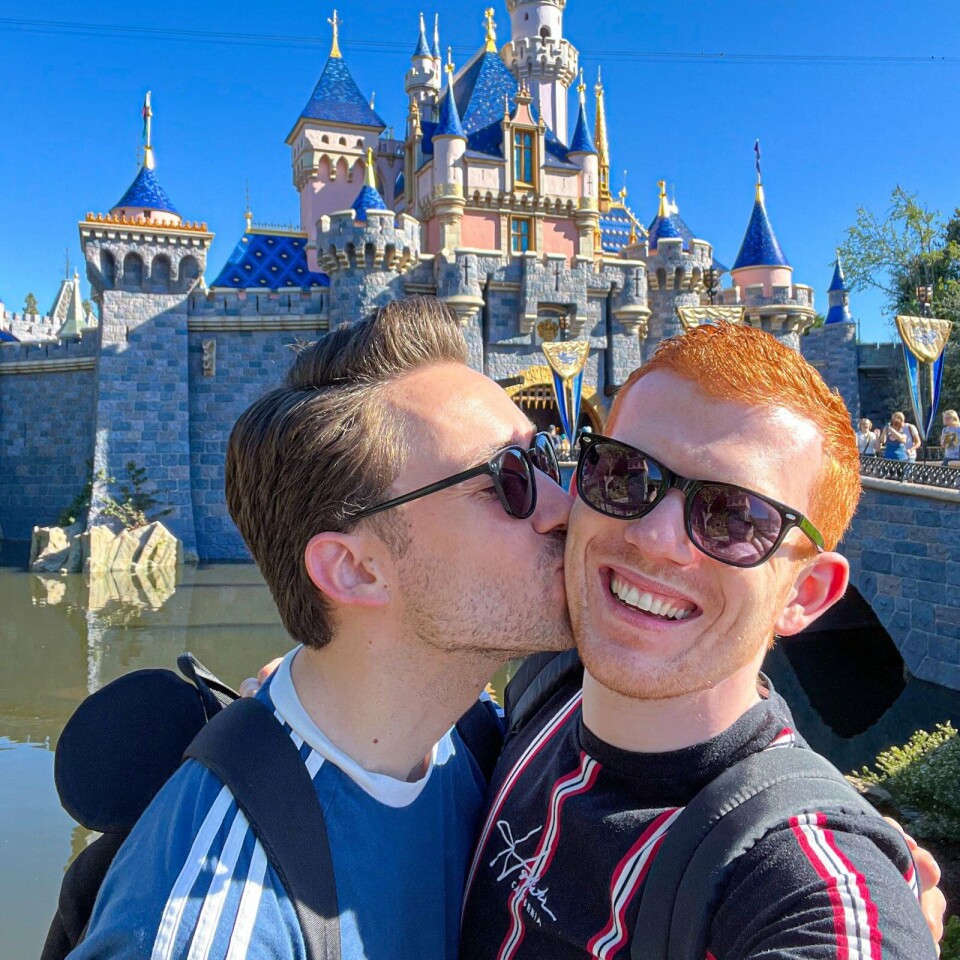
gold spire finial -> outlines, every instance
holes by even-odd
[[[252,220],[253,216],[250,205],[250,195],[249,180],[247,180],[245,193],[246,197],[246,203],[244,215],[246,226],[246,231],[249,232],[252,227]]]
[[[658,181],[659,193],[659,203],[658,216],[664,218],[668,216],[668,207],[666,187],[666,182],[662,179]]]
[[[448,82],[452,85],[455,68],[452,58],[452,47],[448,46],[447,55],[447,63],[444,68],[446,73],[448,74]]]
[[[376,92],[372,91],[370,100],[369,105],[371,110],[375,110],[375,100]]]
[[[155,168],[155,160],[153,152],[152,139],[152,121],[151,92],[147,91],[144,101],[142,112],[144,123],[143,133],[144,139],[144,153],[143,166],[147,169],[151,170]]]
[[[485,10],[485,20],[486,38],[485,52],[497,52],[496,39],[496,31],[495,33],[496,24],[494,20],[494,10],[492,7]]]
[[[625,206],[625,202],[628,194],[627,185],[627,177],[628,171],[624,168],[623,175],[623,185],[618,194],[621,204]]]
[[[343,22],[338,16],[336,8],[334,9],[332,18],[328,18],[327,22],[331,24],[332,28],[332,45],[329,57],[338,59],[342,58],[338,40],[339,28]]]
[[[366,156],[365,185],[376,189],[376,184],[374,168],[374,158],[372,149],[368,146]]]
[[[583,69],[581,67],[580,72],[580,81],[578,85],[577,90],[579,94],[581,104],[585,104],[585,99],[586,85],[584,81]]]
[[[598,65],[597,82],[595,86],[596,99],[594,141],[598,156],[598,170],[599,174],[598,195],[598,203],[601,213],[609,210],[612,200],[609,181],[610,160],[605,113],[604,92],[602,81],[601,69]]]

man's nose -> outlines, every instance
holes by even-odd
[[[537,493],[537,507],[531,519],[534,529],[539,533],[547,533],[567,528],[573,497],[544,473],[536,471]]]
[[[684,497],[680,490],[675,489],[669,491],[651,511],[638,519],[627,522],[623,537],[646,556],[657,557],[681,565],[690,564],[696,557],[696,550],[686,531],[684,516]]]

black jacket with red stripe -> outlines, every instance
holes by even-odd
[[[794,732],[785,702],[774,692],[716,738],[685,749],[661,754],[632,754],[600,741],[583,725],[578,685],[571,682],[560,688],[518,735],[508,740],[491,783],[491,806],[469,877],[460,960],[563,960],[567,958],[629,958],[636,916],[646,874],[664,836],[687,802],[729,765],[764,749],[807,749]],[[719,960],[762,957],[857,960],[936,957],[934,946],[918,906],[916,877],[909,854],[880,828],[828,809],[786,821],[740,858],[725,888],[712,924],[708,954]]]

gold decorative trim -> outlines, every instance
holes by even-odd
[[[223,317],[204,317],[188,318],[188,332],[226,332],[253,331],[257,332],[296,331],[302,330],[324,332],[329,331],[329,317],[273,317],[257,316],[253,317],[233,316]]]
[[[699,307],[677,307],[676,312],[684,329],[689,330],[701,325],[722,322],[726,322],[736,325],[743,325],[746,309],[742,306],[701,306]]]
[[[949,320],[929,317],[921,317],[905,315],[896,315],[896,324],[902,340],[916,359],[922,362],[933,363],[940,357],[949,337],[952,324]]]
[[[96,369],[96,357],[77,357],[75,358],[51,358],[40,360],[16,361],[6,363],[0,361],[0,376],[9,375],[21,375],[39,373],[61,373],[79,371],[92,370]]]
[[[198,232],[208,232],[207,222],[195,222],[183,221],[178,224],[151,221],[142,216],[134,217],[112,214],[96,214],[88,212],[83,222],[108,225],[117,225],[133,227],[143,227],[151,229]]]

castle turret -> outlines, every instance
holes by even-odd
[[[335,11],[330,21],[333,33],[330,53],[318,83],[286,141],[291,148],[294,184],[300,195],[301,225],[310,239],[307,249],[308,264],[311,270],[317,270],[316,251],[313,236],[319,216],[324,213],[348,208],[353,201],[364,175],[366,150],[377,146],[386,125],[360,91],[344,60],[339,47],[339,27],[341,23]]]
[[[427,40],[424,19],[421,12],[419,23],[419,34],[417,44],[411,59],[412,64],[405,77],[404,89],[410,99],[417,101],[422,118],[433,120],[441,86],[440,71]]]
[[[567,108],[568,91],[577,74],[578,64],[578,51],[563,36],[563,12],[567,0],[505,0],[511,19],[511,41],[501,49],[501,56],[518,80],[528,85],[544,121],[562,142],[566,143],[568,135]]]
[[[90,213],[78,226],[93,299],[101,306],[95,419],[94,476],[89,525],[104,523],[112,476],[123,482],[129,461],[146,468],[150,481],[160,490],[171,513],[162,521],[182,542],[185,558],[196,558],[196,537],[191,490],[188,396],[192,355],[187,322],[190,292],[202,285],[208,249],[213,237],[204,224],[186,222],[175,212],[156,181],[150,127],[147,123],[144,164],[133,185],[108,215]],[[149,99],[144,104],[144,117],[149,121],[151,113]]]
[[[812,287],[793,283],[793,271],[777,239],[766,209],[760,166],[759,141],[754,148],[757,155],[757,178],[754,204],[742,244],[731,272],[734,288],[723,292],[723,304],[745,306],[745,322],[768,331],[795,349],[799,349],[799,335],[810,327],[815,317]]]
[[[598,156],[598,201],[600,210],[603,214],[609,210],[612,202],[612,196],[610,188],[610,161],[605,110],[604,89],[602,83],[601,71],[598,66],[597,82],[595,86],[596,106],[594,136],[594,141]]]
[[[440,229],[440,251],[448,256],[460,245],[460,226],[465,205],[463,182],[463,167],[462,160],[467,144],[467,137],[462,124],[454,92],[452,52],[448,49],[448,62],[445,68],[448,75],[447,91],[440,103],[438,124],[433,136],[434,166],[434,188],[433,211],[438,220]]]
[[[591,136],[586,114],[585,98],[586,88],[581,70],[580,81],[578,88],[579,103],[576,127],[567,156],[569,160],[580,166],[582,172],[580,180],[580,198],[575,218],[579,239],[577,252],[580,257],[593,258],[596,244],[595,238],[599,228],[598,179],[598,158],[596,149]]]
[[[839,251],[837,251],[834,273],[828,291],[829,308],[825,320],[826,324],[846,322],[852,322],[852,317],[849,308],[849,293],[846,287]]]

